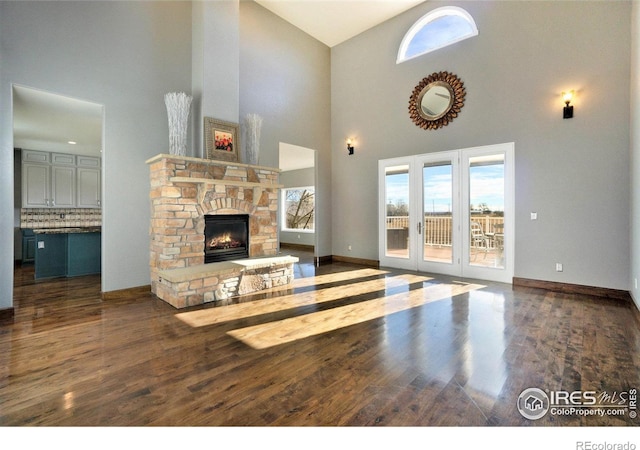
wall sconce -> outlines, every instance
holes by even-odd
[[[348,138],[346,142],[347,144],[348,155],[353,155],[354,153],[354,146],[352,145],[353,141],[352,138]]]
[[[562,93],[562,97],[565,104],[565,106],[563,109],[563,119],[568,119],[573,117],[573,108],[572,104],[570,107],[570,102],[571,102],[575,94],[573,90],[569,91],[567,91]]]

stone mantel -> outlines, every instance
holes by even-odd
[[[228,214],[247,214],[249,218],[249,259],[278,257],[278,226],[277,222],[279,177],[280,170],[276,168],[166,154],[160,154],[146,161],[150,169],[150,200],[151,204],[150,247],[150,268],[152,293],[178,308],[195,305],[246,292],[256,286],[262,288],[289,283],[293,277],[293,260],[285,258],[267,267],[256,267],[256,261],[249,261],[248,267],[236,263],[234,272],[229,279],[224,263],[217,272],[216,267],[204,263],[204,229],[205,215]],[[242,283],[242,277],[246,278],[247,283]]]
[[[246,164],[238,162],[234,162],[206,159],[161,153],[154,156],[146,161],[146,164],[150,164],[163,159],[168,159],[188,162],[192,162],[209,165],[215,165],[234,166],[252,168],[260,170],[261,169],[265,169],[273,172],[280,173],[281,171],[279,168],[264,166]]]
[[[209,185],[224,185],[231,183],[227,180],[221,180],[206,178],[182,177],[172,177],[168,180],[174,183],[189,183]],[[266,183],[250,182],[238,181],[234,181],[233,184],[238,186],[247,187],[258,187],[277,188],[281,188],[284,186],[280,184]]]

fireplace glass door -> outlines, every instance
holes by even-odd
[[[249,215],[206,215],[205,220],[205,263],[216,262],[237,259],[248,258],[249,254]]]

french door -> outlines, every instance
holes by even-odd
[[[510,143],[390,159],[379,161],[379,260],[383,266],[511,283],[513,277],[514,205],[513,185],[514,167],[513,161],[514,145]]]

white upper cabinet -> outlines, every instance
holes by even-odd
[[[101,158],[97,157],[83,156],[79,155],[78,157],[77,155],[77,166],[82,167],[98,168],[98,170],[101,166]]]
[[[76,206],[76,167],[72,166],[57,166],[53,165],[51,168],[51,207],[64,208],[72,208]]]
[[[101,158],[25,150],[22,153],[22,208],[100,208],[101,204],[100,190],[101,182]]]
[[[57,165],[76,166],[76,155],[57,153],[51,153],[51,165]]]
[[[23,163],[22,166],[22,208],[42,208],[49,207],[51,185],[50,182],[50,166],[45,164]]]
[[[100,193],[101,183],[101,174],[100,169],[96,169],[83,167],[78,167],[77,170],[78,194],[77,203],[77,207],[82,208],[100,208],[101,204],[101,197]]]

